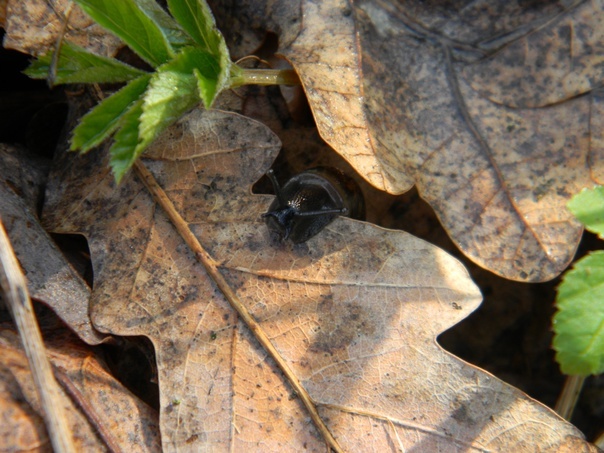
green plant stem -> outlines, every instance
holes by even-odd
[[[245,85],[261,85],[265,86],[272,85],[300,85],[301,83],[297,73],[291,69],[247,69],[241,68],[241,72],[238,73],[236,77],[232,78],[230,87],[234,88]]]
[[[585,378],[584,376],[570,375],[566,379],[564,387],[555,407],[555,411],[562,417],[568,421],[570,421],[573,412],[582,389]]]

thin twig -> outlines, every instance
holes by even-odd
[[[236,311],[258,341],[272,358],[283,373],[306,408],[315,425],[330,448],[338,453],[343,451],[325,424],[318,412],[314,402],[295,374],[273,345],[268,337],[243,304],[218,269],[218,264],[203,248],[196,237],[192,232],[171,201],[142,162],[138,160],[134,165],[137,173],[153,196],[166,213],[183,239],[194,253],[197,259],[205,268],[209,275],[227,299],[232,307]]]
[[[25,278],[17,260],[3,225],[0,220],[0,288],[2,292],[2,296],[10,310],[18,330],[29,364],[32,375],[40,400],[47,429],[54,451],[58,453],[66,453],[75,452],[72,435],[69,431],[70,425],[65,415],[63,403],[57,383],[53,375],[30,299]]]
[[[51,89],[54,87],[56,78],[58,65],[63,41],[67,29],[71,14],[74,3],[71,1],[66,9],[64,20],[62,25],[57,39],[55,45],[55,49],[52,56],[51,63],[49,67],[49,71],[47,81],[48,84]]]
[[[264,60],[259,57],[255,55],[248,55],[241,58],[234,63],[234,64],[239,65],[243,62],[249,60],[254,60],[260,62],[260,63],[265,65],[270,68],[273,69],[271,65],[268,61]]]

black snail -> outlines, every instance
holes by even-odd
[[[274,187],[276,198],[270,206],[268,212],[262,215],[271,231],[275,232],[284,239],[288,239],[295,243],[303,243],[318,233],[341,214],[356,219],[364,219],[365,213],[365,205],[363,196],[356,182],[344,173],[334,168],[328,167],[318,167],[303,172],[289,179],[282,188],[278,182],[272,170],[266,173]]]

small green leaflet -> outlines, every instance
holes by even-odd
[[[206,109],[210,109],[216,97],[224,87],[219,85],[219,79],[222,74],[222,69],[214,56],[198,51],[198,55],[195,55],[199,62],[204,61],[204,65],[199,65],[193,68],[193,73],[196,78],[201,99],[203,102]]]
[[[128,81],[146,73],[145,72],[114,59],[100,56],[92,53],[74,44],[65,41],[61,48],[56,75],[56,84],[77,83],[115,83]],[[30,77],[36,79],[46,79],[49,74],[52,57],[52,52],[35,60],[24,72]]]
[[[120,143],[114,146],[111,151],[111,164],[118,182],[126,171],[159,134],[176,121],[187,111],[194,107],[201,99],[209,109],[219,91],[217,85],[221,70],[217,58],[196,47],[188,47],[181,50],[174,59],[158,68],[151,77],[146,90],[142,97],[143,101],[137,126],[136,144],[132,134],[128,135],[127,131],[121,131],[116,134],[116,142],[120,137]],[[129,129],[133,127],[134,122],[129,112],[125,121]],[[132,111],[139,111],[138,107]]]
[[[74,0],[84,11],[100,25],[118,37],[144,60],[154,67],[161,65],[173,57],[174,52],[164,32],[152,18],[144,12],[134,0]]]
[[[209,53],[214,55],[218,55],[223,51],[222,46],[224,40],[221,33],[217,30],[213,16],[205,1],[197,0],[168,0],[168,6],[170,11],[173,16],[200,47]]]
[[[71,150],[78,150],[84,153],[88,151],[101,143],[111,135],[118,128],[120,119],[128,110],[134,102],[138,100],[146,89],[151,78],[151,74],[146,74],[130,82],[121,89],[101,102],[89,112],[82,117],[78,125],[74,130],[71,143]]]
[[[216,80],[216,86],[218,92],[228,86],[230,73],[233,67],[230,58],[229,52],[223,36],[217,28],[212,13],[205,0],[168,0],[168,6],[175,19],[179,22],[189,35],[193,38],[200,48],[216,58],[218,65],[221,69]],[[204,98],[204,103],[207,109],[212,102],[208,102]],[[204,68],[200,66],[199,70],[203,78]]]
[[[604,238],[604,186],[599,186],[593,189],[585,189],[573,197],[567,205],[569,209],[577,219],[581,221],[589,231],[598,234],[600,238]]]
[[[207,62],[214,59],[204,51],[197,48],[190,47],[182,50],[173,60],[158,68],[157,72],[153,75],[148,88],[144,96],[143,112],[141,116],[139,129],[140,141],[135,151],[136,156],[140,155],[145,148],[164,130],[176,121],[188,110],[195,106],[201,100],[197,77],[193,74],[194,68],[205,67],[204,74],[209,78],[207,83],[212,89],[215,85],[219,69],[218,64],[209,66]],[[212,95],[204,94],[212,104],[215,94],[215,90]]]
[[[559,287],[556,302],[558,310],[553,319],[554,335],[553,346],[556,351],[556,358],[564,374],[586,376],[592,374],[599,374],[604,372],[604,252],[597,251],[576,262],[573,268],[564,274],[563,280]]]
[[[134,163],[137,156],[133,152],[140,140],[139,135],[139,120],[142,113],[143,100],[141,99],[132,104],[129,110],[121,117],[118,131],[114,137],[114,142],[110,150],[110,165],[113,171],[115,179],[118,183]]]
[[[195,45],[195,42],[171,16],[163,9],[159,6],[155,0],[135,0],[141,10],[153,20],[161,30],[166,37],[173,48],[176,51],[181,48]]]

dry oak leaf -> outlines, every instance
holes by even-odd
[[[160,444],[156,412],[132,394],[110,375],[101,361],[82,343],[73,335],[62,328],[46,334],[44,339],[56,379],[63,390],[60,394],[77,451],[95,452],[114,451],[147,452],[160,452]],[[0,422],[1,451],[52,451],[42,416],[42,411],[26,357],[19,338],[12,325],[0,325]]]
[[[538,7],[499,1],[457,7],[405,2],[397,6],[380,0],[350,3],[345,0],[312,1],[284,0],[264,5],[256,1],[249,5],[238,0],[236,6],[225,1],[212,7],[234,50],[252,50],[259,27],[279,32],[281,50],[298,70],[323,138],[375,187],[399,194],[416,184],[422,197],[431,204],[454,242],[474,262],[506,278],[528,281],[543,281],[555,277],[566,267],[574,255],[582,229],[566,209],[568,198],[583,188],[604,181],[604,137],[602,95],[595,89],[602,83],[603,28],[602,1],[548,2]],[[49,6],[41,0],[9,4],[6,46],[36,54],[47,49],[61,25],[47,27],[46,17],[61,17],[64,3],[53,3],[55,11],[32,14]],[[75,8],[72,31],[84,33],[82,45],[104,43],[95,51],[113,55],[116,45],[103,32],[79,22],[80,11]],[[53,32],[28,45],[21,23]]]
[[[415,184],[422,198],[429,202],[456,245],[474,262],[508,279],[543,282],[557,276],[568,264],[574,255],[583,228],[565,208],[570,196],[602,179],[604,140],[601,94],[594,90],[602,85],[604,68],[603,1],[521,3],[496,1],[436,5],[432,2],[368,0],[353,2],[345,0],[284,0],[276,2],[242,2],[237,19],[229,19],[233,5],[215,5],[225,31],[231,21],[238,20],[237,34],[261,27],[280,33],[279,52],[287,57],[298,71],[322,137],[374,186],[392,193],[403,193]]]
[[[592,451],[578,430],[516,389],[444,352],[434,340],[438,334],[462,319],[478,306],[482,297],[461,264],[441,250],[404,232],[387,230],[343,217],[306,243],[295,246],[272,241],[261,216],[274,197],[250,194],[250,186],[269,168],[279,149],[279,141],[264,125],[235,114],[196,110],[170,129],[143,159],[203,246],[220,265],[221,272],[310,394],[325,422],[345,451],[399,451],[415,447],[425,451],[556,450],[569,443],[578,451]],[[53,230],[82,232],[89,240],[95,276],[91,305],[93,323],[99,330],[117,335],[144,335],[151,339],[156,351],[160,390],[162,447],[166,451],[325,451],[325,446],[296,395],[272,361],[243,324],[134,174],[116,188],[109,172],[99,172],[107,158],[100,152],[81,157],[61,157],[50,177],[45,220]]]
[[[6,229],[20,264],[27,278],[29,292],[31,297],[48,305],[82,340],[91,345],[101,344],[107,338],[92,327],[88,308],[90,289],[85,282],[69,263],[46,231],[42,228],[34,211],[38,200],[36,185],[41,185],[44,180],[44,172],[38,168],[23,149],[0,144],[0,217]]]

